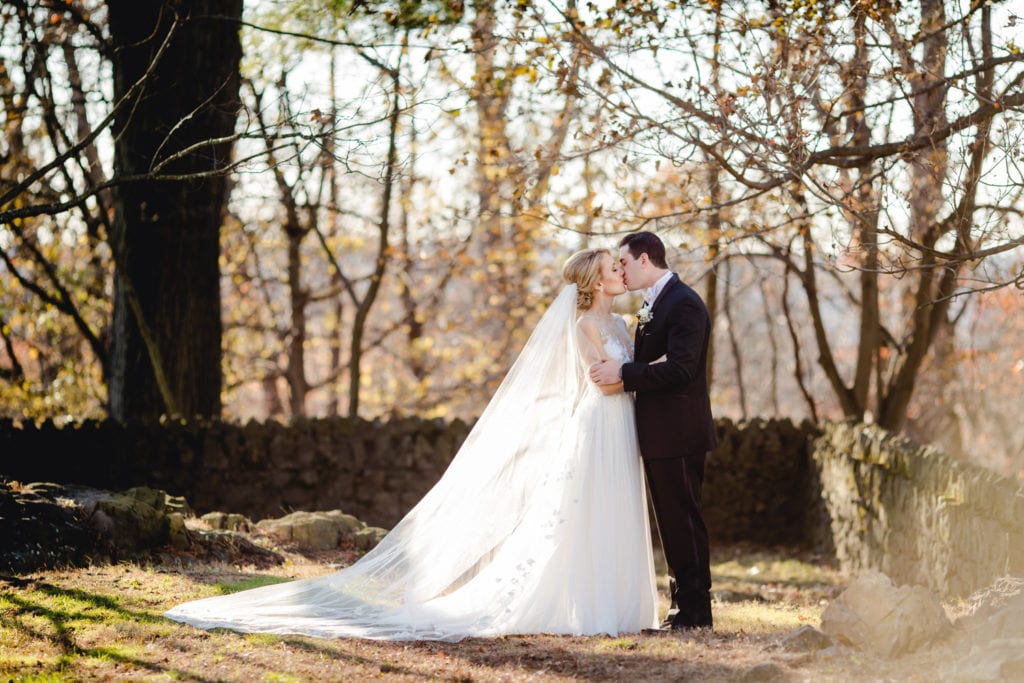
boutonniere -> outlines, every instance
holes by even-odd
[[[650,303],[645,302],[636,314],[636,320],[641,327],[647,324],[652,320],[653,316]]]

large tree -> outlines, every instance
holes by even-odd
[[[165,414],[219,416],[221,408],[221,336],[219,239],[228,185],[225,169],[229,163],[238,108],[241,0],[193,0],[178,2],[110,0],[108,5],[114,77],[114,100],[119,107],[115,121],[115,173],[124,182],[117,188],[111,238],[116,270],[109,392],[110,413],[117,419],[150,418]]]
[[[915,387],[937,340],[955,324],[958,298],[972,290],[1008,286],[1021,276],[988,270],[986,260],[1024,246],[1024,238],[1009,217],[1022,215],[1016,127],[1024,106],[1024,57],[1005,31],[1016,19],[991,3],[962,4],[939,0],[896,3],[868,1],[852,3],[822,2],[679,3],[637,2],[564,13],[558,30],[598,58],[601,78],[619,85],[607,102],[631,151],[683,164],[705,158],[731,190],[724,196],[711,187],[668,211],[643,217],[668,226],[686,216],[731,214],[727,225],[711,226],[708,243],[727,237],[734,254],[774,258],[805,295],[791,327],[811,330],[816,361],[845,417],[876,420],[889,429],[902,429]],[[827,299],[834,284],[841,292],[838,303]]]

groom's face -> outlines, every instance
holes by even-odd
[[[641,254],[639,259],[634,258],[630,252],[628,246],[622,246],[619,251],[619,259],[622,269],[626,288],[630,291],[634,291],[646,288],[646,254]]]

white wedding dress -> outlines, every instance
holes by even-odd
[[[466,637],[540,633],[586,635],[632,633],[656,625],[657,601],[650,534],[631,395],[605,396],[582,376],[593,350],[583,356],[575,325],[576,287],[570,284],[555,300],[442,478],[372,551],[348,568],[326,576],[283,583],[182,604],[165,613],[168,618],[206,628],[221,627],[239,631],[395,640],[459,640]],[[631,360],[630,338],[621,319],[605,318],[600,326],[606,358]]]

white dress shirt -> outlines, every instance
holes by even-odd
[[[643,300],[645,304],[652,305],[671,278],[672,274],[672,271],[668,271],[649,288],[643,291]]]

